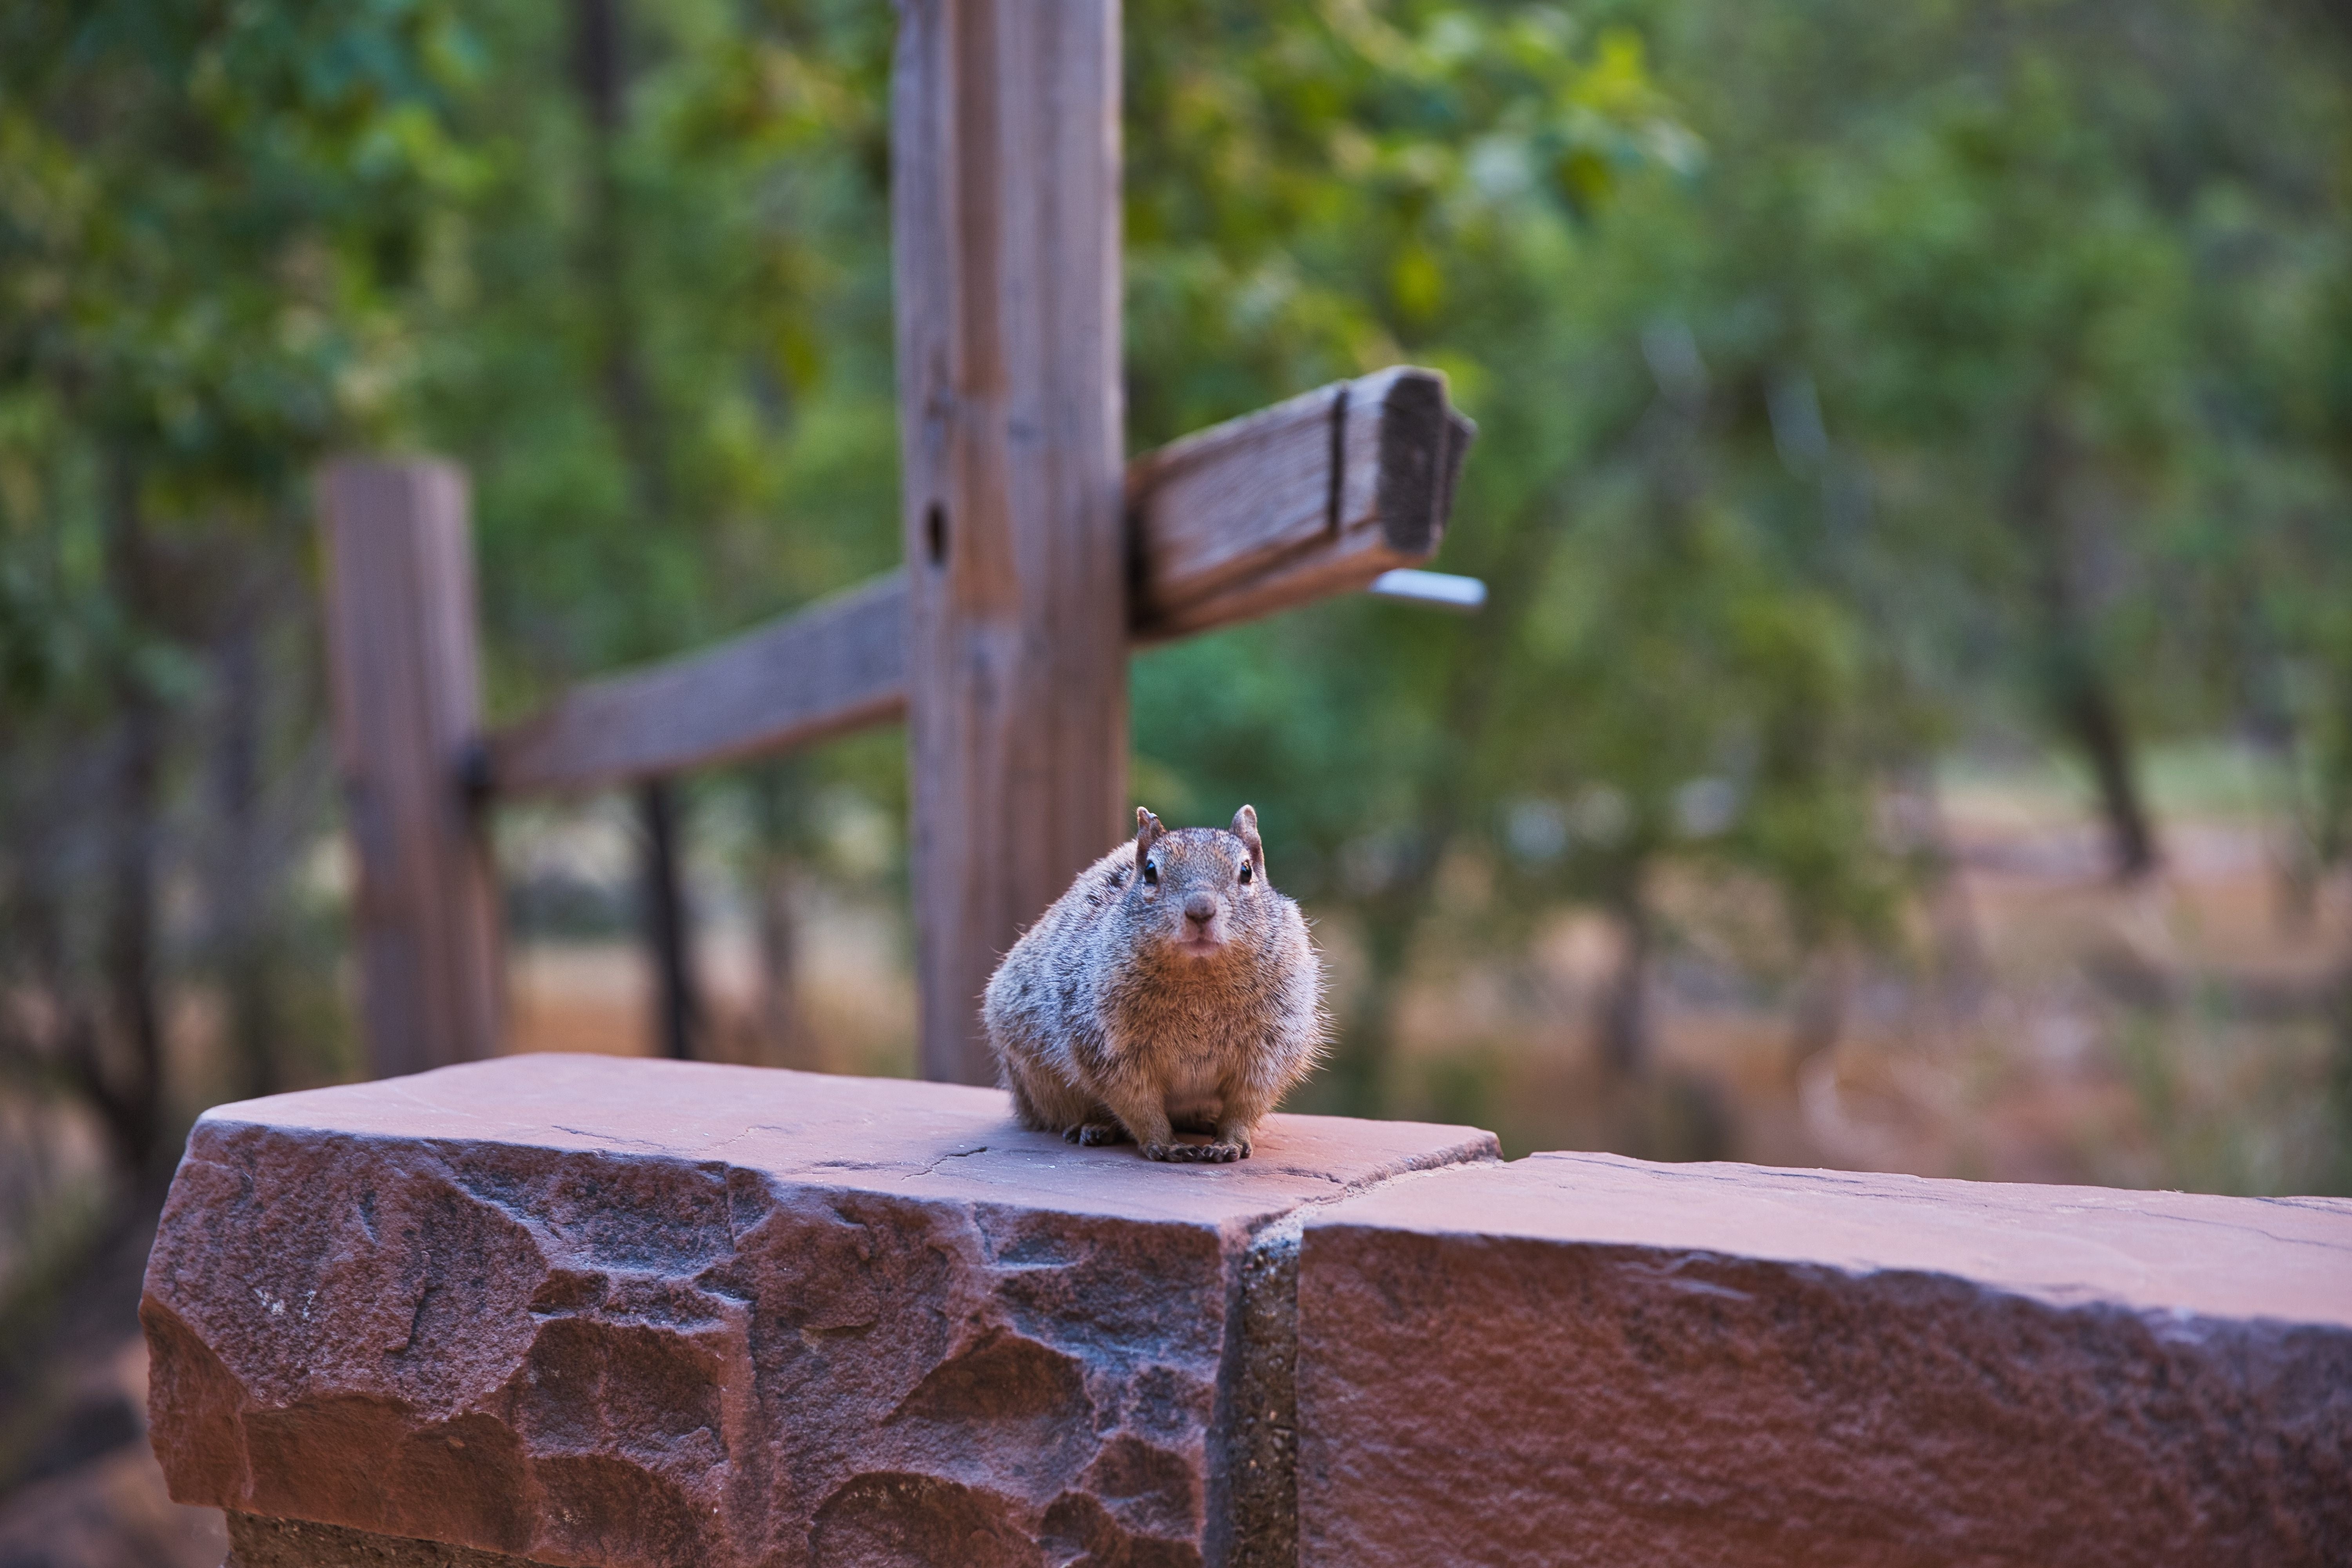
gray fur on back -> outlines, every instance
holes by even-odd
[[[1023,1124],[1087,1142],[1108,1142],[1122,1129],[1155,1158],[1230,1158],[1247,1153],[1253,1127],[1316,1062],[1325,1036],[1320,964],[1297,905],[1266,880],[1254,813],[1244,806],[1233,831],[1194,827],[1164,833],[1142,812],[1143,833],[1094,863],[1016,943],[988,984],[982,1011],[1003,1079]],[[1214,1152],[1172,1146],[1171,1125],[1214,1132]],[[1182,944],[1192,931],[1214,931],[1223,938],[1209,956],[1194,956]],[[1203,894],[1217,903],[1208,925],[1188,924],[1185,905]],[[1159,877],[1157,888],[1147,883],[1140,862],[1150,858]]]

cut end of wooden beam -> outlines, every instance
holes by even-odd
[[[1475,614],[1485,606],[1487,596],[1486,585],[1476,578],[1401,567],[1382,574],[1369,584],[1366,591],[1373,595],[1465,614]]]

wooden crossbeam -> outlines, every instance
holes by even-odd
[[[500,795],[583,792],[807,745],[903,713],[906,700],[907,586],[903,571],[895,571],[700,652],[576,686],[542,711],[488,737],[488,783]]]
[[[1436,373],[1402,366],[1325,387],[1193,435],[1132,461],[1126,471],[1133,581],[1129,622],[1130,641],[1144,644],[1229,625],[1366,585],[1385,572],[1427,561],[1442,540],[1461,462],[1476,427],[1449,405]],[[579,685],[536,715],[494,732],[488,740],[488,784],[503,796],[584,792],[806,745],[904,714],[907,699],[907,579],[899,569],[700,652]]]

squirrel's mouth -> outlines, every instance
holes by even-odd
[[[1178,940],[1175,945],[1180,952],[1195,958],[1205,958],[1213,956],[1222,951],[1225,944],[1224,937],[1212,931],[1189,931]]]

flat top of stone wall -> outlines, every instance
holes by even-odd
[[[2060,1305],[2104,1301],[2139,1310],[2352,1326],[2352,1200],[2312,1197],[2254,1199],[2176,1193],[1969,1182],[1871,1173],[1776,1169],[1733,1163],[1656,1164],[1612,1155],[1560,1152],[1392,1184],[1318,1211],[1307,1227],[1372,1226],[1419,1233],[1602,1245],[1815,1264],[1855,1274],[1900,1269],[1952,1276]]]
[[[216,1134],[238,1126],[367,1139],[500,1144],[603,1154],[723,1163],[804,1184],[1218,1226],[1252,1222],[1307,1204],[1320,1203],[1407,1171],[1500,1156],[1494,1135],[1470,1128],[1277,1113],[1261,1124],[1253,1158],[1228,1165],[1150,1163],[1130,1145],[1083,1149],[1015,1125],[1002,1089],[699,1063],[537,1053],[453,1066],[411,1076],[290,1093],[215,1107],[198,1123]]]

